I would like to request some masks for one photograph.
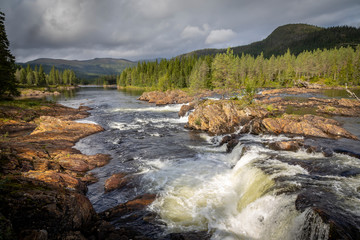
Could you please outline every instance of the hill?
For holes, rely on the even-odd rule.
[[[33,69],[37,64],[37,66],[42,65],[45,72],[49,73],[53,65],[54,66],[61,71],[65,69],[70,69],[74,71],[79,78],[91,80],[99,77],[105,75],[113,75],[120,74],[125,68],[130,67],[136,66],[137,62],[133,62],[125,59],[101,58],[97,58],[89,60],[67,60],[59,59],[42,58],[24,63],[17,63],[25,68],[29,64]]]
[[[264,40],[252,43],[248,45],[234,47],[232,48],[234,53],[239,55],[243,54],[250,54],[255,56],[260,55],[263,51],[264,57],[268,58],[272,55],[283,55],[289,48],[292,53],[296,55],[306,50],[314,50],[318,48],[322,49],[326,48],[327,49],[344,46],[355,46],[360,44],[360,28],[350,27],[347,26],[324,28],[306,24],[287,24],[277,28]],[[226,49],[203,49],[181,55],[180,57],[195,55],[195,54],[199,56],[226,52]]]

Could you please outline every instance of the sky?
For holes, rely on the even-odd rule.
[[[195,50],[207,48],[224,48],[243,45],[262,40],[279,26],[291,23],[305,23],[322,27],[341,26],[346,25],[360,28],[360,0],[200,0],[1,0],[0,11],[5,13],[5,25],[8,38],[10,42],[10,49],[17,62],[24,62],[42,57],[75,60],[83,60],[103,57],[128,59],[133,61],[160,58],[169,58]]]

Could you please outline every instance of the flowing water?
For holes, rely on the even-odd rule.
[[[140,92],[129,92],[96,88],[82,88],[71,98],[62,98],[58,101],[65,105],[75,107],[82,105],[92,107],[91,116],[79,122],[91,122],[101,125],[106,131],[84,138],[74,146],[86,154],[106,153],[111,155],[112,159],[108,165],[91,171],[99,178],[99,182],[89,186],[88,196],[96,211],[100,212],[135,198],[146,193],[157,194],[156,200],[146,210],[156,216],[155,226],[148,236],[157,239],[169,233],[186,232],[207,232],[211,239],[327,239],[332,238],[359,239],[360,225],[360,159],[336,152],[330,157],[326,157],[321,153],[308,153],[304,150],[293,152],[271,150],[265,146],[270,142],[290,139],[285,136],[257,136],[245,134],[240,137],[240,142],[231,153],[226,153],[226,145],[218,146],[222,136],[211,136],[207,134],[188,130],[183,127],[188,117],[180,118],[176,115],[182,105],[157,106],[136,100]],[[342,139],[338,140],[304,139],[308,143],[345,152],[360,153],[360,145],[358,141]],[[108,193],[104,193],[104,181],[117,172],[128,173],[132,180],[126,187]],[[339,118],[352,133],[360,137],[360,118]]]

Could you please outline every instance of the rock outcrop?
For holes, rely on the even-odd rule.
[[[207,131],[214,134],[222,134],[234,132],[239,127],[248,123],[253,119],[257,117],[261,118],[268,115],[268,112],[266,110],[259,108],[253,108],[245,107],[240,103],[235,100],[207,100],[198,104],[194,112],[192,112],[189,116],[187,127],[193,129]]]
[[[10,235],[8,239],[85,239],[85,235],[89,233],[96,217],[96,214],[89,200],[83,194],[60,187],[50,185],[45,182],[21,177],[12,177],[5,180],[1,185],[0,210],[4,217],[11,222],[11,230],[6,234]]]
[[[138,99],[142,101],[147,101],[150,103],[155,103],[156,105],[177,104],[181,104],[190,102],[194,99],[185,92],[180,90],[169,90],[165,92],[158,91],[146,92],[144,92]]]
[[[98,232],[103,232],[105,236],[109,235],[109,229],[104,229],[90,202],[85,195],[87,189],[86,184],[95,181],[94,177],[85,171],[107,164],[110,159],[108,155],[99,154],[91,156],[82,155],[78,150],[71,147],[81,138],[103,130],[99,125],[79,123],[69,120],[88,116],[86,107],[74,109],[55,104],[34,102],[35,108],[28,107],[24,108],[9,105],[0,107],[0,115],[4,120],[0,120],[0,130],[7,133],[0,139],[0,157],[1,161],[0,170],[0,218],[1,230],[0,235],[6,237],[3,239],[89,239],[98,239]],[[3,232],[3,224],[7,233]],[[112,233],[117,231],[111,229]]]
[[[176,89],[178,90],[169,90],[165,92],[158,91],[144,92],[138,99],[142,101],[147,101],[150,103],[154,103],[157,105],[176,104],[180,104],[189,103],[196,100],[213,95],[216,92],[210,91],[202,91],[198,92],[195,94],[190,94],[184,91],[180,90]]]
[[[195,110],[189,116],[188,123],[185,127],[209,132],[213,134],[222,134],[231,133],[238,129],[243,133],[264,134],[262,133],[279,134],[286,134],[327,138],[348,138],[357,140],[358,138],[340,126],[340,123],[335,120],[309,114],[303,115],[293,115],[285,114],[281,111],[270,111],[266,106],[258,104],[252,105],[245,105],[235,100],[220,100],[218,101],[208,100],[202,102],[197,105]],[[358,104],[351,101],[338,100],[343,104],[350,106]]]
[[[253,128],[253,132],[257,134],[264,133],[264,132],[276,134],[293,134],[297,135],[318,137],[327,138],[348,138],[357,140],[357,137],[350,133],[346,130],[340,127],[340,123],[332,119],[328,119],[323,117],[311,115],[297,116],[284,114],[281,118],[266,118],[261,120],[261,126],[257,128]]]

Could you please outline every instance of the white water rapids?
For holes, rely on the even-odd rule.
[[[356,221],[360,216],[360,174],[348,174],[360,168],[360,160],[346,155],[334,153],[332,157],[326,157],[321,153],[308,153],[303,149],[296,152],[278,151],[270,150],[265,143],[295,139],[284,136],[273,136],[267,135],[257,136],[245,134],[240,137],[240,142],[231,153],[226,153],[226,145],[219,146],[219,142],[223,136],[210,136],[205,133],[193,132],[182,127],[188,118],[178,118],[177,113],[182,105],[158,107],[140,102],[133,97],[115,91],[97,92],[98,99],[87,100],[92,93],[81,95],[76,99],[66,102],[70,105],[79,102],[94,108],[91,117],[82,121],[98,123],[105,128],[104,132],[81,140],[76,147],[86,154],[104,153],[111,154],[113,160],[106,166],[92,171],[101,179],[98,183],[89,186],[89,197],[97,211],[101,211],[145,193],[156,193],[157,197],[147,210],[153,212],[162,224],[163,234],[181,232],[208,232],[212,239],[329,239],[331,225],[327,223],[312,209],[318,207],[332,214],[344,214],[344,219],[354,217]],[[116,172],[126,172],[137,178],[135,187],[117,190],[110,193],[103,193],[104,181]],[[305,205],[298,198],[299,194],[309,191],[312,195],[311,200],[304,198]]]

